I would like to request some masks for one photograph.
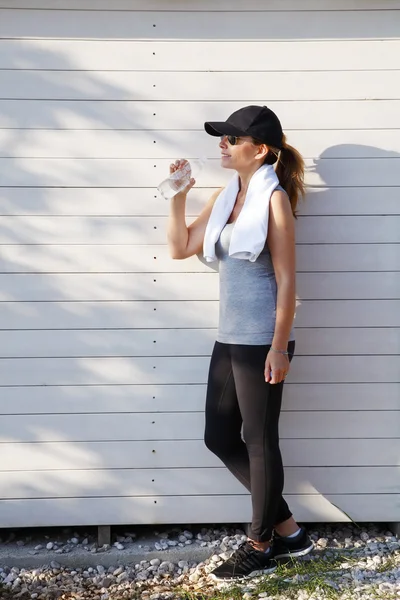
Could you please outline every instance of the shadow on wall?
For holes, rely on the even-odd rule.
[[[391,515],[395,515],[397,507],[389,495],[398,493],[399,488],[384,465],[399,465],[399,448],[393,442],[400,423],[399,385],[400,377],[400,347],[398,311],[400,254],[399,177],[400,156],[398,152],[368,145],[341,144],[327,148],[309,167],[308,179],[310,183],[309,194],[299,220],[297,232],[298,250],[298,273],[302,273],[302,261],[312,252],[314,272],[301,279],[296,321],[302,323],[297,332],[296,356],[302,356],[306,345],[310,354],[308,368],[303,361],[299,386],[287,386],[286,395],[293,404],[305,386],[309,395],[309,409],[344,410],[343,414],[332,412],[321,413],[317,436],[332,442],[328,453],[321,456],[324,466],[349,465],[349,469],[339,468],[337,476],[347,492],[339,499],[333,477],[322,490],[317,478],[321,469],[302,468],[302,486],[322,495],[342,512],[344,521],[348,515],[354,519],[354,504],[350,494],[382,494]],[[323,346],[310,348],[310,339],[314,334],[311,328],[303,337],[302,327],[325,328]],[[328,370],[322,375],[339,390],[326,400],[319,384],[324,365]],[[391,455],[382,460],[378,456],[380,443],[386,444]],[[332,337],[332,355],[323,357]],[[344,438],[339,447],[332,433],[336,429],[338,438]],[[373,514],[372,504],[364,509],[365,514]],[[293,454],[284,461],[291,467],[294,458]],[[379,410],[375,401],[378,395],[380,399]]]
[[[125,207],[129,207],[131,189],[136,202],[139,174],[133,172],[135,161],[113,160],[98,161],[61,159],[55,157],[15,158],[16,148],[24,144],[25,128],[60,130],[73,117],[74,123],[90,124],[92,129],[141,128],[147,113],[129,111],[112,101],[105,103],[102,98],[126,98],[130,91],[108,83],[95,72],[88,72],[73,85],[73,78],[52,77],[52,72],[33,69],[43,63],[45,55],[27,45],[15,55],[15,65],[30,63],[32,70],[24,73],[24,90],[38,98],[48,95],[59,100],[37,100],[34,125],[29,120],[29,107],[17,114],[9,102],[0,101],[0,120],[9,123],[0,171],[4,187],[1,193],[0,239],[2,244],[2,317],[0,375],[2,388],[0,412],[4,412],[0,461],[10,470],[0,474],[0,486],[14,491],[3,504],[1,525],[22,524],[20,511],[26,511],[38,525],[50,514],[59,522],[79,524],[83,496],[87,497],[84,518],[95,524],[110,523],[110,515],[117,514],[119,522],[152,522],[160,518],[153,496],[173,487],[187,494],[188,471],[168,470],[168,482],[159,467],[215,467],[220,465],[202,445],[202,406],[206,371],[216,323],[217,278],[210,272],[195,275],[141,272],[141,254],[130,266],[122,249],[104,271],[102,243],[129,245],[129,239],[156,245],[164,243],[165,212],[148,217],[88,216],[80,209],[77,215],[54,216],[53,199],[62,189],[87,199],[87,188],[98,189],[104,206],[124,189]],[[323,207],[298,218],[300,244],[346,243],[350,261],[355,234],[359,243],[387,243],[387,223],[376,228],[377,211],[367,216],[359,189],[373,187],[378,198],[385,186],[398,186],[398,154],[367,146],[345,145],[329,147],[310,168],[310,181],[319,191],[310,195],[310,206]],[[315,317],[326,323],[323,302],[332,298],[332,281],[315,273],[304,273],[298,319],[303,319],[301,327],[312,327]],[[377,370],[377,356],[364,357],[362,367],[357,356],[346,356],[343,368],[329,368],[329,381],[337,382],[342,372],[348,382]],[[350,317],[339,303],[365,299],[365,284],[351,274],[340,292],[335,327],[348,326]],[[88,273],[75,273],[76,260],[69,271],[70,251],[57,242],[61,238],[78,247],[85,261],[84,244],[89,252],[98,252],[98,264]],[[299,345],[292,380],[300,384],[315,381],[314,361],[321,360],[327,377],[325,357],[304,356]],[[353,187],[356,195],[348,201],[356,207],[355,216],[336,219],[336,189]],[[198,494],[210,493],[210,471],[198,470],[192,484]],[[182,412],[183,397],[190,387],[193,404]],[[130,504],[119,501],[123,473],[124,495],[138,498]],[[60,53],[58,69],[67,71],[74,67]],[[183,330],[191,326],[197,329],[195,357],[191,335]],[[157,131],[158,138],[171,145],[171,133]],[[33,504],[22,499],[37,498],[61,498]],[[369,293],[374,297],[389,284],[384,282]],[[152,329],[166,328],[155,341]],[[90,496],[109,496],[106,511],[100,498]],[[377,318],[376,313],[364,313],[359,319]],[[13,201],[19,207],[14,216],[10,210]],[[323,438],[329,436],[328,428],[317,433]],[[189,387],[176,388],[176,379]],[[392,195],[385,205],[394,207]],[[65,274],[55,272],[60,263]],[[155,201],[153,189],[147,198]],[[147,100],[135,96],[135,102]]]

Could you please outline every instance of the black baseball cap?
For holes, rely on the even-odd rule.
[[[213,136],[232,135],[237,137],[250,136],[270,146],[280,149],[282,146],[282,139],[283,133],[281,124],[277,116],[272,110],[265,106],[250,105],[242,108],[231,114],[225,122],[206,122],[204,125],[205,130],[208,134]]]

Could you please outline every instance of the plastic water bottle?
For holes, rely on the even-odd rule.
[[[167,201],[184,189],[189,184],[191,177],[196,178],[203,168],[206,162],[206,157],[185,162],[183,166],[178,169],[158,185],[157,189]]]

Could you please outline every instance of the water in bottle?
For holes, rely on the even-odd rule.
[[[166,179],[158,185],[157,189],[165,199],[169,200],[170,199],[184,189],[189,184],[191,177],[196,178],[204,166],[206,161],[205,157],[200,159],[191,160],[186,162]]]

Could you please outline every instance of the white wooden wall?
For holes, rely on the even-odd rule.
[[[304,521],[346,520],[340,508],[356,520],[400,521],[400,276],[400,0],[207,0],[0,0],[0,497],[0,526],[247,521],[250,517],[250,497],[203,444],[203,409],[208,362],[217,326],[218,275],[196,259],[171,261],[165,244],[168,207],[154,189],[167,172],[170,159],[208,155],[210,164],[189,199],[188,214],[195,217],[212,191],[231,175],[219,168],[217,143],[202,131],[203,120],[223,118],[246,103],[266,103],[279,114],[289,140],[305,155],[310,192],[297,224],[298,277],[297,352],[287,383],[281,420],[281,444],[286,472],[285,495],[297,519]]]

